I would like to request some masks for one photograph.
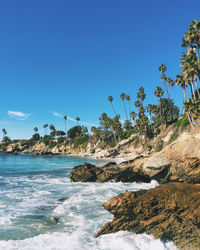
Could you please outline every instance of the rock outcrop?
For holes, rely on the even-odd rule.
[[[138,233],[143,233],[152,234],[155,238],[159,238],[164,241],[173,241],[180,249],[200,249],[200,187],[195,185],[180,183],[172,183],[168,184],[163,184],[151,190],[142,190],[135,192],[127,192],[119,195],[111,199],[107,202],[103,204],[104,208],[114,215],[114,220],[104,225],[96,235],[97,237],[103,234],[112,233],[121,230],[126,230]]]
[[[140,182],[149,182],[152,180],[147,175],[138,173],[133,171],[132,167],[121,168],[120,165],[116,165],[116,163],[109,163],[107,164],[103,167],[97,167],[94,165],[87,163],[83,164],[85,165],[80,165],[73,168],[69,176],[70,180],[74,182],[107,182],[111,181],[120,182],[135,182],[133,181]]]

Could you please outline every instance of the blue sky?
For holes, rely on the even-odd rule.
[[[36,125],[43,135],[43,123],[54,124],[57,129],[64,129],[64,120],[58,116],[55,116],[55,112],[73,118],[80,117],[81,121],[90,124],[98,124],[98,119],[102,112],[113,115],[110,105],[107,99],[109,95],[113,96],[116,109],[124,119],[123,107],[119,95],[123,92],[131,96],[131,104],[133,108],[138,88],[142,85],[146,93],[146,103],[155,103],[156,99],[153,94],[154,90],[158,85],[162,85],[158,68],[163,62],[167,67],[167,75],[173,78],[180,71],[179,60],[182,52],[181,41],[187,26],[194,19],[199,19],[200,1],[172,0],[163,1],[157,0],[144,0],[140,1],[130,0],[76,0],[72,1],[62,0],[8,0],[0,2],[0,82],[1,90],[0,113],[0,128],[6,128],[11,138],[27,138],[31,136]],[[183,99],[183,92],[176,87],[176,104],[180,106]],[[72,121],[67,121],[68,128],[76,124]]]

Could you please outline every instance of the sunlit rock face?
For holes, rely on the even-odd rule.
[[[172,240],[180,249],[200,249],[200,243],[200,187],[195,185],[182,183],[171,183],[169,184],[162,184],[154,189],[146,190],[140,190],[136,192],[126,192],[115,197],[103,204],[104,208],[114,215],[114,219],[103,226],[96,235],[97,237],[103,234],[111,233],[123,230],[132,231],[136,233],[143,233],[152,234],[155,238],[159,238],[164,241]]]

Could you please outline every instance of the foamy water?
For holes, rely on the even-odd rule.
[[[123,231],[94,238],[95,233],[107,222],[112,220],[112,215],[103,208],[102,204],[114,196],[129,190],[136,191],[140,189],[148,189],[157,186],[157,182],[153,181],[149,184],[143,183],[71,183],[67,177],[73,166],[84,163],[86,159],[76,157],[48,156],[0,156],[0,249],[12,250],[21,249],[37,249],[58,250],[65,249],[69,250],[94,249],[124,249],[168,249],[172,250],[177,248],[171,242],[163,244],[160,240],[155,240],[152,235],[140,234],[136,234]],[[103,162],[87,159],[88,162],[101,164]]]

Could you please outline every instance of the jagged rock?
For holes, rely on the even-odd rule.
[[[151,190],[142,190],[135,192],[127,192],[119,195],[111,199],[107,202],[103,204],[104,208],[114,215],[114,219],[103,226],[96,235],[96,237],[104,234],[116,232],[120,230],[126,230],[138,233],[142,233],[153,234],[155,238],[159,238],[164,241],[172,240],[180,249],[200,249],[200,187],[195,185],[180,183],[171,183],[167,184],[163,184]]]
[[[134,171],[132,167],[121,168],[120,165],[116,165],[116,163],[109,163],[107,164],[103,167],[97,167],[91,164],[87,163],[83,164],[85,165],[80,165],[73,168],[69,176],[70,180],[74,182],[106,182],[110,181],[121,182],[119,181],[126,182],[132,182],[136,181],[141,182],[150,182],[152,178],[150,178],[144,174],[135,172]]]

